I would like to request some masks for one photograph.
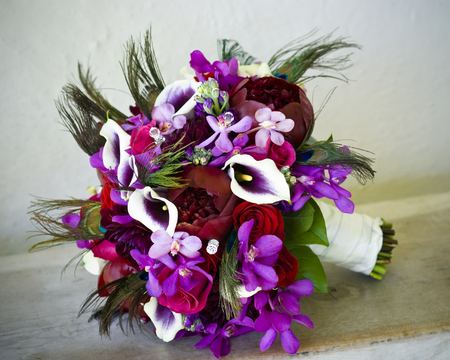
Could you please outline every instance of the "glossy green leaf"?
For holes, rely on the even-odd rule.
[[[285,236],[284,245],[290,250],[296,247],[301,246],[315,244],[327,246],[329,245],[326,229],[325,221],[322,213],[316,202],[311,197],[299,211],[285,214],[283,215],[285,226]]]
[[[290,251],[293,256],[297,258],[299,265],[299,270],[297,275],[296,280],[308,279],[313,283],[315,292],[328,292],[328,286],[325,273],[321,263],[318,257],[313,252],[309,247],[305,246],[301,246]]]

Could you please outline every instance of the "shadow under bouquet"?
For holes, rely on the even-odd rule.
[[[290,328],[293,321],[313,329],[313,323],[300,309],[299,300],[315,291],[327,292],[327,284],[321,261],[327,261],[381,279],[395,243],[390,225],[381,220],[355,214],[350,192],[341,187],[347,176],[353,175],[362,183],[373,178],[372,160],[351,148],[334,142],[332,138],[316,142],[312,137],[315,115],[303,84],[318,76],[339,77],[347,64],[349,55],[327,58],[333,51],[359,47],[340,38],[333,40],[328,36],[305,44],[306,36],[281,48],[267,63],[257,61],[232,40],[218,40],[219,60],[210,63],[198,49],[190,54],[191,75],[185,70],[185,79],[166,86],[159,70],[148,31],[141,45],[130,40],[122,68],[135,103],[128,116],[112,106],[96,87],[90,72],[78,67],[83,90],[73,84],[66,85],[57,106],[63,122],[83,151],[90,156],[90,164],[97,171],[100,184],[89,199],[52,200],[38,199],[32,203],[32,219],[40,230],[38,235],[50,235],[51,239],[36,244],[32,250],[75,241],[81,250],[79,263],[98,277],[98,287],[89,295],[79,313],[90,311],[99,322],[100,333],[109,335],[111,323],[117,318],[123,330],[138,328],[146,332],[153,326],[158,337],[165,342],[196,333],[200,338],[195,348],[209,347],[217,358],[230,352],[229,339],[251,331],[262,332],[261,351],[268,349],[279,334],[284,351],[294,355],[301,344]],[[310,69],[336,71],[336,75],[304,75]],[[329,198],[336,206],[327,205],[314,199]]]

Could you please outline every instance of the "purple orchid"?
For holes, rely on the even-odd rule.
[[[247,135],[241,133],[237,135],[233,142],[233,147],[230,152],[224,156],[220,156],[225,153],[221,151],[215,146],[212,150],[212,154],[217,158],[209,163],[209,166],[214,166],[219,167],[225,164],[231,157],[235,155],[246,154],[250,155],[257,160],[264,160],[267,156],[267,152],[264,150],[256,146],[249,146],[244,149],[244,147],[247,143],[249,139]]]
[[[159,297],[162,293],[162,287],[157,278],[156,269],[161,265],[156,262],[156,260],[147,255],[143,255],[137,250],[135,249],[130,251],[130,254],[138,264],[141,270],[145,270],[148,274],[148,280],[146,285],[146,289],[149,296],[154,297]]]
[[[328,174],[329,172],[329,181],[332,188],[336,191],[338,195],[338,199],[334,200],[335,204],[343,213],[347,213],[352,214],[354,211],[354,203],[347,198],[351,198],[351,192],[339,186],[343,182],[344,182],[346,178],[352,171],[343,168],[339,166],[334,169],[329,169]]]
[[[204,262],[204,258],[200,257],[186,261],[185,257],[178,255],[179,264],[177,264],[170,258],[168,258],[172,261],[168,261],[166,265],[174,271],[170,276],[166,278],[162,284],[162,289],[165,294],[170,297],[175,295],[178,291],[178,286],[181,286],[182,289],[188,292],[195,286],[199,283],[199,280],[195,280],[193,277],[193,271],[203,274],[212,284],[213,280],[212,276],[196,265],[203,262]],[[163,262],[163,260],[164,258],[159,259]]]
[[[229,60],[225,60],[224,62],[216,61],[211,64],[199,50],[195,50],[189,55],[191,56],[190,67],[194,70],[199,81],[203,82],[208,79],[203,74],[213,73],[215,79],[219,84],[220,89],[228,91],[232,87],[244,78],[237,75],[239,65],[237,59],[233,58]]]
[[[174,256],[180,253],[190,258],[195,258],[201,255],[199,251],[202,246],[202,241],[196,236],[191,236],[186,232],[175,232],[172,238],[165,230],[158,230],[153,233],[151,237],[153,244],[149,251],[150,257],[157,259],[163,257],[169,253]]]
[[[284,290],[277,289],[277,294],[272,298],[267,293],[262,291],[256,294],[254,298],[255,308],[260,311],[260,315],[256,320],[254,326],[256,331],[265,333],[260,343],[260,350],[264,351],[271,347],[277,336],[279,332],[283,349],[290,354],[296,354],[301,343],[289,328],[293,320],[310,328],[314,328],[312,321],[305,315],[300,314],[300,308],[299,301],[302,296],[308,296],[312,294],[314,290],[313,284],[308,280],[300,280],[295,282]]]
[[[186,118],[184,115],[174,116],[175,112],[175,107],[169,103],[165,103],[158,106],[155,106],[152,111],[152,119],[156,121],[160,130],[162,135],[166,135],[170,134],[176,130],[183,128],[186,123]]]
[[[292,119],[286,119],[286,116],[282,112],[276,111],[272,111],[269,107],[265,107],[257,110],[255,114],[255,118],[259,125],[259,129],[255,137],[255,141],[256,145],[262,148],[266,148],[269,138],[274,143],[280,146],[284,143],[284,136],[279,132],[288,132],[292,130],[295,124]]]
[[[205,329],[209,334],[193,346],[196,348],[202,348],[209,345],[212,352],[216,358],[220,358],[222,356],[226,356],[230,351],[230,344],[228,339],[234,337],[253,331],[253,321],[248,317],[243,318],[245,319],[240,320],[236,318],[229,321],[221,328],[218,328],[217,323],[211,324]]]
[[[242,281],[245,286],[246,291],[254,291],[259,285],[264,290],[270,290],[274,288],[278,282],[278,277],[273,267],[278,258],[278,252],[282,249],[283,245],[282,241],[276,235],[265,235],[259,238],[254,244],[249,246],[248,240],[255,220],[253,219],[242,224],[238,231],[238,238],[240,242],[240,246],[238,254],[238,258],[242,265]]]
[[[207,116],[206,119],[211,128],[215,133],[196,147],[198,148],[202,148],[208,145],[214,141],[219,134],[218,138],[215,142],[215,146],[221,151],[225,153],[229,152],[233,149],[233,145],[228,137],[228,133],[232,131],[236,133],[242,133],[250,129],[252,124],[252,120],[249,116],[245,116],[245,117],[235,124],[230,126],[234,119],[234,116],[228,112],[221,115],[216,118],[212,116]]]
[[[141,113],[133,117],[127,119],[127,123],[121,125],[123,129],[127,132],[129,132],[133,130],[142,126],[148,125],[151,121],[143,114]]]

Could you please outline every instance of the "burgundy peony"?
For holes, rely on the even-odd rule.
[[[312,106],[303,90],[299,86],[287,82],[279,78],[273,77],[265,77],[257,79],[246,78],[233,87],[230,93],[230,105],[238,112],[240,119],[248,115],[254,119],[254,115],[257,110],[268,105],[272,110],[280,111],[288,118],[294,120],[295,124],[294,128],[289,132],[283,134],[286,140],[290,142],[296,150],[311,134],[314,123],[314,115]],[[256,120],[254,124],[256,127]]]
[[[207,299],[212,287],[212,284],[205,275],[198,271],[192,271],[192,279],[199,282],[189,291],[185,291],[180,285],[178,285],[176,294],[172,296],[168,296],[164,293],[158,297],[159,304],[167,307],[175,312],[183,314],[195,314],[202,310],[206,306]],[[173,272],[169,267],[165,267],[158,277],[159,282],[162,284]]]
[[[235,208],[233,213],[234,225],[237,230],[245,222],[253,219],[255,221],[250,234],[249,243],[252,244],[256,242],[262,235],[275,235],[283,241],[285,237],[284,228],[284,221],[281,212],[273,206],[267,204],[259,205],[248,202],[243,202]]]

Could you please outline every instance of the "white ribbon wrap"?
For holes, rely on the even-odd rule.
[[[376,263],[377,256],[382,246],[383,236],[380,226],[382,222],[380,218],[372,218],[368,216],[355,213],[351,214],[342,213],[339,209],[334,206],[317,201],[325,220],[329,243],[329,247],[318,245],[310,245],[311,250],[317,255],[321,261],[332,263],[341,267],[347,268],[353,271],[369,275]]]

